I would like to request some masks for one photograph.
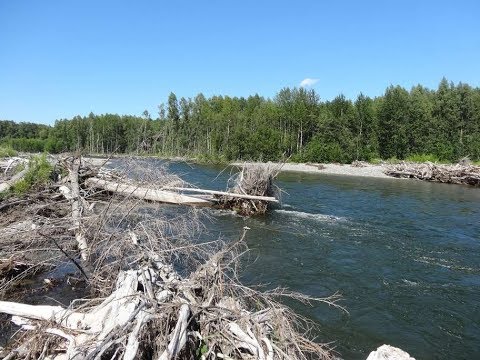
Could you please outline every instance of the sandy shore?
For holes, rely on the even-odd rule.
[[[329,174],[336,175],[359,176],[365,177],[386,178],[392,179],[392,177],[388,176],[384,173],[385,167],[382,165],[365,164],[367,165],[360,167],[353,166],[349,164],[316,164],[294,163],[285,163],[280,171],[295,172],[301,172],[315,174]],[[237,166],[242,166],[244,162],[236,162],[231,164]],[[247,164],[255,164],[254,162],[250,162]],[[280,163],[278,163],[279,167]]]

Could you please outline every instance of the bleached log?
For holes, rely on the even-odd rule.
[[[136,323],[133,331],[129,334],[127,343],[123,357],[123,360],[135,360],[137,353],[140,343],[139,338],[139,334],[142,327],[151,317],[146,311],[141,311],[136,318]]]
[[[69,176],[71,191],[71,195],[64,194],[66,198],[70,200],[71,204],[72,212],[72,217],[74,222],[75,232],[75,236],[78,247],[80,251],[81,257],[84,262],[88,260],[88,247],[87,242],[82,230],[81,225],[81,217],[83,208],[81,202],[78,178],[79,180],[79,172],[80,164],[74,160],[72,165],[69,169]]]
[[[84,313],[71,311],[60,306],[38,305],[31,305],[13,302],[0,301],[0,313],[3,313],[24,318],[37,320],[52,321],[56,323],[72,330],[84,329],[88,328],[90,333],[98,334],[98,338],[102,339],[113,329],[117,326],[125,325],[134,311],[139,300],[133,296],[137,292],[138,280],[138,276],[134,270],[126,272],[121,272],[118,277],[116,290],[91,312]]]
[[[133,295],[137,292],[138,282],[138,274],[134,271],[129,271],[120,274],[117,283],[117,290],[108,298],[109,302],[99,311],[92,312],[90,322],[95,321],[96,325],[102,330],[96,339],[103,340],[112,331],[117,327],[122,327],[126,325],[135,311],[139,302],[139,298]]]
[[[65,330],[50,328],[45,332],[66,338],[68,343],[66,358],[84,359],[86,355],[97,352],[104,345],[110,343],[109,337],[119,329],[125,328],[134,318],[137,324],[132,332],[138,335],[143,324],[149,319],[149,313],[138,308],[141,297],[137,290],[138,284],[138,275],[135,270],[119,273],[117,281],[117,288],[109,297],[91,311],[86,313],[76,312],[59,306],[30,305],[11,302],[0,301],[0,312],[14,316],[12,320],[26,330],[36,329],[36,324],[29,319],[52,322],[70,331],[77,331],[77,335],[65,336]],[[133,359],[138,349],[138,345],[133,334],[128,341],[130,358]],[[59,360],[62,357],[54,357]]]
[[[177,191],[193,192],[206,194],[217,195],[235,198],[241,198],[245,199],[262,201],[278,203],[278,201],[275,197],[261,196],[249,195],[245,194],[241,194],[229,192],[218,191],[193,188],[169,187],[168,186],[161,189]]]
[[[187,335],[186,331],[188,322],[188,318],[190,314],[190,310],[188,304],[182,304],[180,308],[177,323],[174,330],[172,334],[172,338],[169,343],[167,349],[163,352],[159,358],[159,360],[169,360],[174,359],[183,348],[186,343]]]
[[[265,354],[262,348],[259,344],[255,337],[251,334],[247,334],[246,332],[242,330],[238,324],[233,322],[228,322],[228,329],[238,340],[238,346],[239,346],[247,350],[259,360],[265,360]]]
[[[24,158],[18,157],[10,157],[4,161],[0,161],[0,169],[4,169],[4,174],[7,174],[9,170],[13,168],[16,163],[28,163],[28,160]]]
[[[31,305],[13,302],[4,301],[0,301],[0,313],[3,313],[24,318],[47,321],[52,321],[66,327],[77,330],[85,317],[84,314],[71,311],[59,306],[37,305]]]
[[[212,202],[206,200],[184,195],[169,191],[152,189],[120,183],[100,179],[92,177],[85,181],[86,186],[105,190],[116,193],[141,199],[166,203],[177,204],[201,206],[211,206]]]
[[[5,165],[4,175],[5,174],[6,174],[16,161],[16,159],[14,158],[10,158],[12,159],[9,159]]]

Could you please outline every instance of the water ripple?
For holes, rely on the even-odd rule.
[[[313,220],[323,222],[330,222],[347,221],[347,219],[343,217],[333,216],[335,215],[320,214],[310,213],[298,211],[290,210],[286,210],[280,209],[274,212],[278,213],[291,216],[300,218]]]

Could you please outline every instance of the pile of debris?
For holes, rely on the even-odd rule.
[[[126,359],[147,358],[164,359],[183,358],[226,359],[230,358],[283,359],[330,358],[329,348],[306,339],[297,331],[296,324],[297,317],[287,308],[273,299],[282,292],[261,293],[242,286],[234,281],[234,277],[229,275],[242,242],[218,252],[184,279],[157,254],[145,252],[140,260],[142,264],[133,269],[121,271],[117,276],[115,290],[105,299],[93,299],[77,307],[66,308],[59,306],[31,305],[0,301],[0,312],[12,315],[12,321],[30,334],[19,339],[10,354],[18,358],[40,358],[42,353],[53,359],[68,359],[121,358]],[[303,301],[332,301],[336,299],[313,299],[300,295],[283,293]]]
[[[227,194],[221,195],[217,197],[219,203],[219,207],[223,209],[233,209],[238,213],[245,216],[250,216],[256,214],[265,214],[270,203],[278,202],[278,199],[280,193],[280,189],[274,185],[274,180],[280,171],[281,167],[277,164],[269,163],[264,164],[244,164],[240,172],[231,177],[229,181],[231,185]],[[231,197],[230,193],[246,195],[246,197]]]
[[[435,182],[457,184],[462,184],[476,186],[480,186],[480,166],[477,166],[469,164],[463,164],[447,165],[431,163],[432,162],[421,163],[401,162],[401,163],[389,166],[385,171],[387,175],[400,178],[410,178]]]
[[[336,294],[329,298],[314,298],[280,289],[263,292],[251,289],[239,283],[237,274],[240,255],[246,251],[245,239],[247,228],[237,242],[227,244],[217,241],[199,243],[191,240],[200,228],[198,207],[192,207],[184,214],[169,218],[141,211],[150,191],[126,189],[119,191],[120,185],[141,187],[127,183],[127,177],[112,171],[101,170],[76,157],[58,159],[57,166],[62,167],[63,178],[42,191],[43,198],[33,196],[26,202],[13,198],[4,199],[9,219],[0,230],[1,258],[8,255],[8,260],[0,262],[6,281],[0,284],[1,298],[6,300],[17,279],[34,271],[39,263],[54,267],[65,261],[77,269],[76,273],[87,284],[84,299],[72,302],[70,306],[32,305],[15,301],[0,301],[0,313],[11,315],[10,320],[20,329],[1,353],[8,359],[218,359],[331,359],[333,354],[329,347],[310,340],[303,331],[304,320],[278,301],[280,297],[289,297],[305,303],[321,302],[338,307]],[[237,190],[271,196],[272,178],[263,172],[256,173],[243,171]],[[177,178],[160,181],[160,188],[179,182]],[[115,183],[117,187],[105,189],[107,182]],[[258,186],[251,182],[260,177],[263,182]]]

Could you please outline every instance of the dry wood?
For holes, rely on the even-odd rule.
[[[133,197],[144,200],[156,201],[165,203],[189,205],[202,206],[211,206],[212,202],[202,199],[190,196],[183,195],[169,191],[158,190],[111,181],[104,180],[97,178],[90,178],[85,181],[86,186],[105,190],[111,192]]]
[[[69,177],[71,194],[72,195],[68,197],[71,203],[72,211],[72,217],[74,222],[75,234],[76,241],[81,255],[82,261],[86,262],[89,256],[88,251],[88,245],[81,225],[81,221],[83,209],[80,195],[79,184],[79,172],[81,159],[77,159],[73,158],[71,165],[68,169],[69,173]]]
[[[458,184],[463,184],[475,186],[480,186],[480,166],[458,164],[454,165],[448,165],[436,164],[429,162],[420,164],[416,163],[403,162],[388,167],[385,171],[386,174],[390,176],[404,178],[411,178],[435,182]]]
[[[182,304],[180,308],[177,322],[172,334],[172,338],[169,343],[165,350],[159,358],[159,360],[170,360],[176,358],[180,352],[184,347],[186,343],[187,337],[187,330],[188,320],[190,313],[190,307],[186,304]]]
[[[218,191],[193,188],[169,187],[163,187],[162,189],[168,190],[189,192],[193,192],[207,194],[223,196],[227,197],[244,199],[262,201],[277,203],[279,202],[275,197],[267,196],[260,196],[244,194],[238,194],[238,193]]]
[[[10,169],[12,168],[15,163],[16,162],[18,161],[17,158],[10,158],[5,162],[0,162],[0,169],[4,169],[4,174],[7,174]]]
[[[0,258],[0,279],[6,280],[12,278],[25,271],[33,266],[33,264],[20,260],[15,259],[14,257],[4,259]]]
[[[115,290],[100,303],[83,310],[57,306],[31,305],[0,301],[0,312],[13,315],[12,321],[26,331],[42,335],[42,350],[52,359],[92,359],[107,354],[112,358],[132,359],[142,357],[145,351],[153,354],[150,358],[166,360],[177,358],[191,358],[191,354],[198,354],[201,348],[205,359],[228,358],[235,359],[249,357],[267,360],[278,358],[304,359],[308,356],[329,359],[328,349],[305,339],[292,327],[290,316],[294,316],[288,309],[274,301],[270,296],[239,285],[227,274],[236,261],[244,245],[240,242],[231,245],[211,256],[209,260],[200,266],[187,278],[183,278],[156,253],[142,251],[145,265],[118,274]],[[35,355],[30,348],[24,355],[16,354],[17,359]],[[158,334],[155,340],[149,340],[148,334]],[[56,339],[49,347],[50,336]],[[309,300],[324,300],[305,297]],[[136,246],[139,251],[144,247]]]

